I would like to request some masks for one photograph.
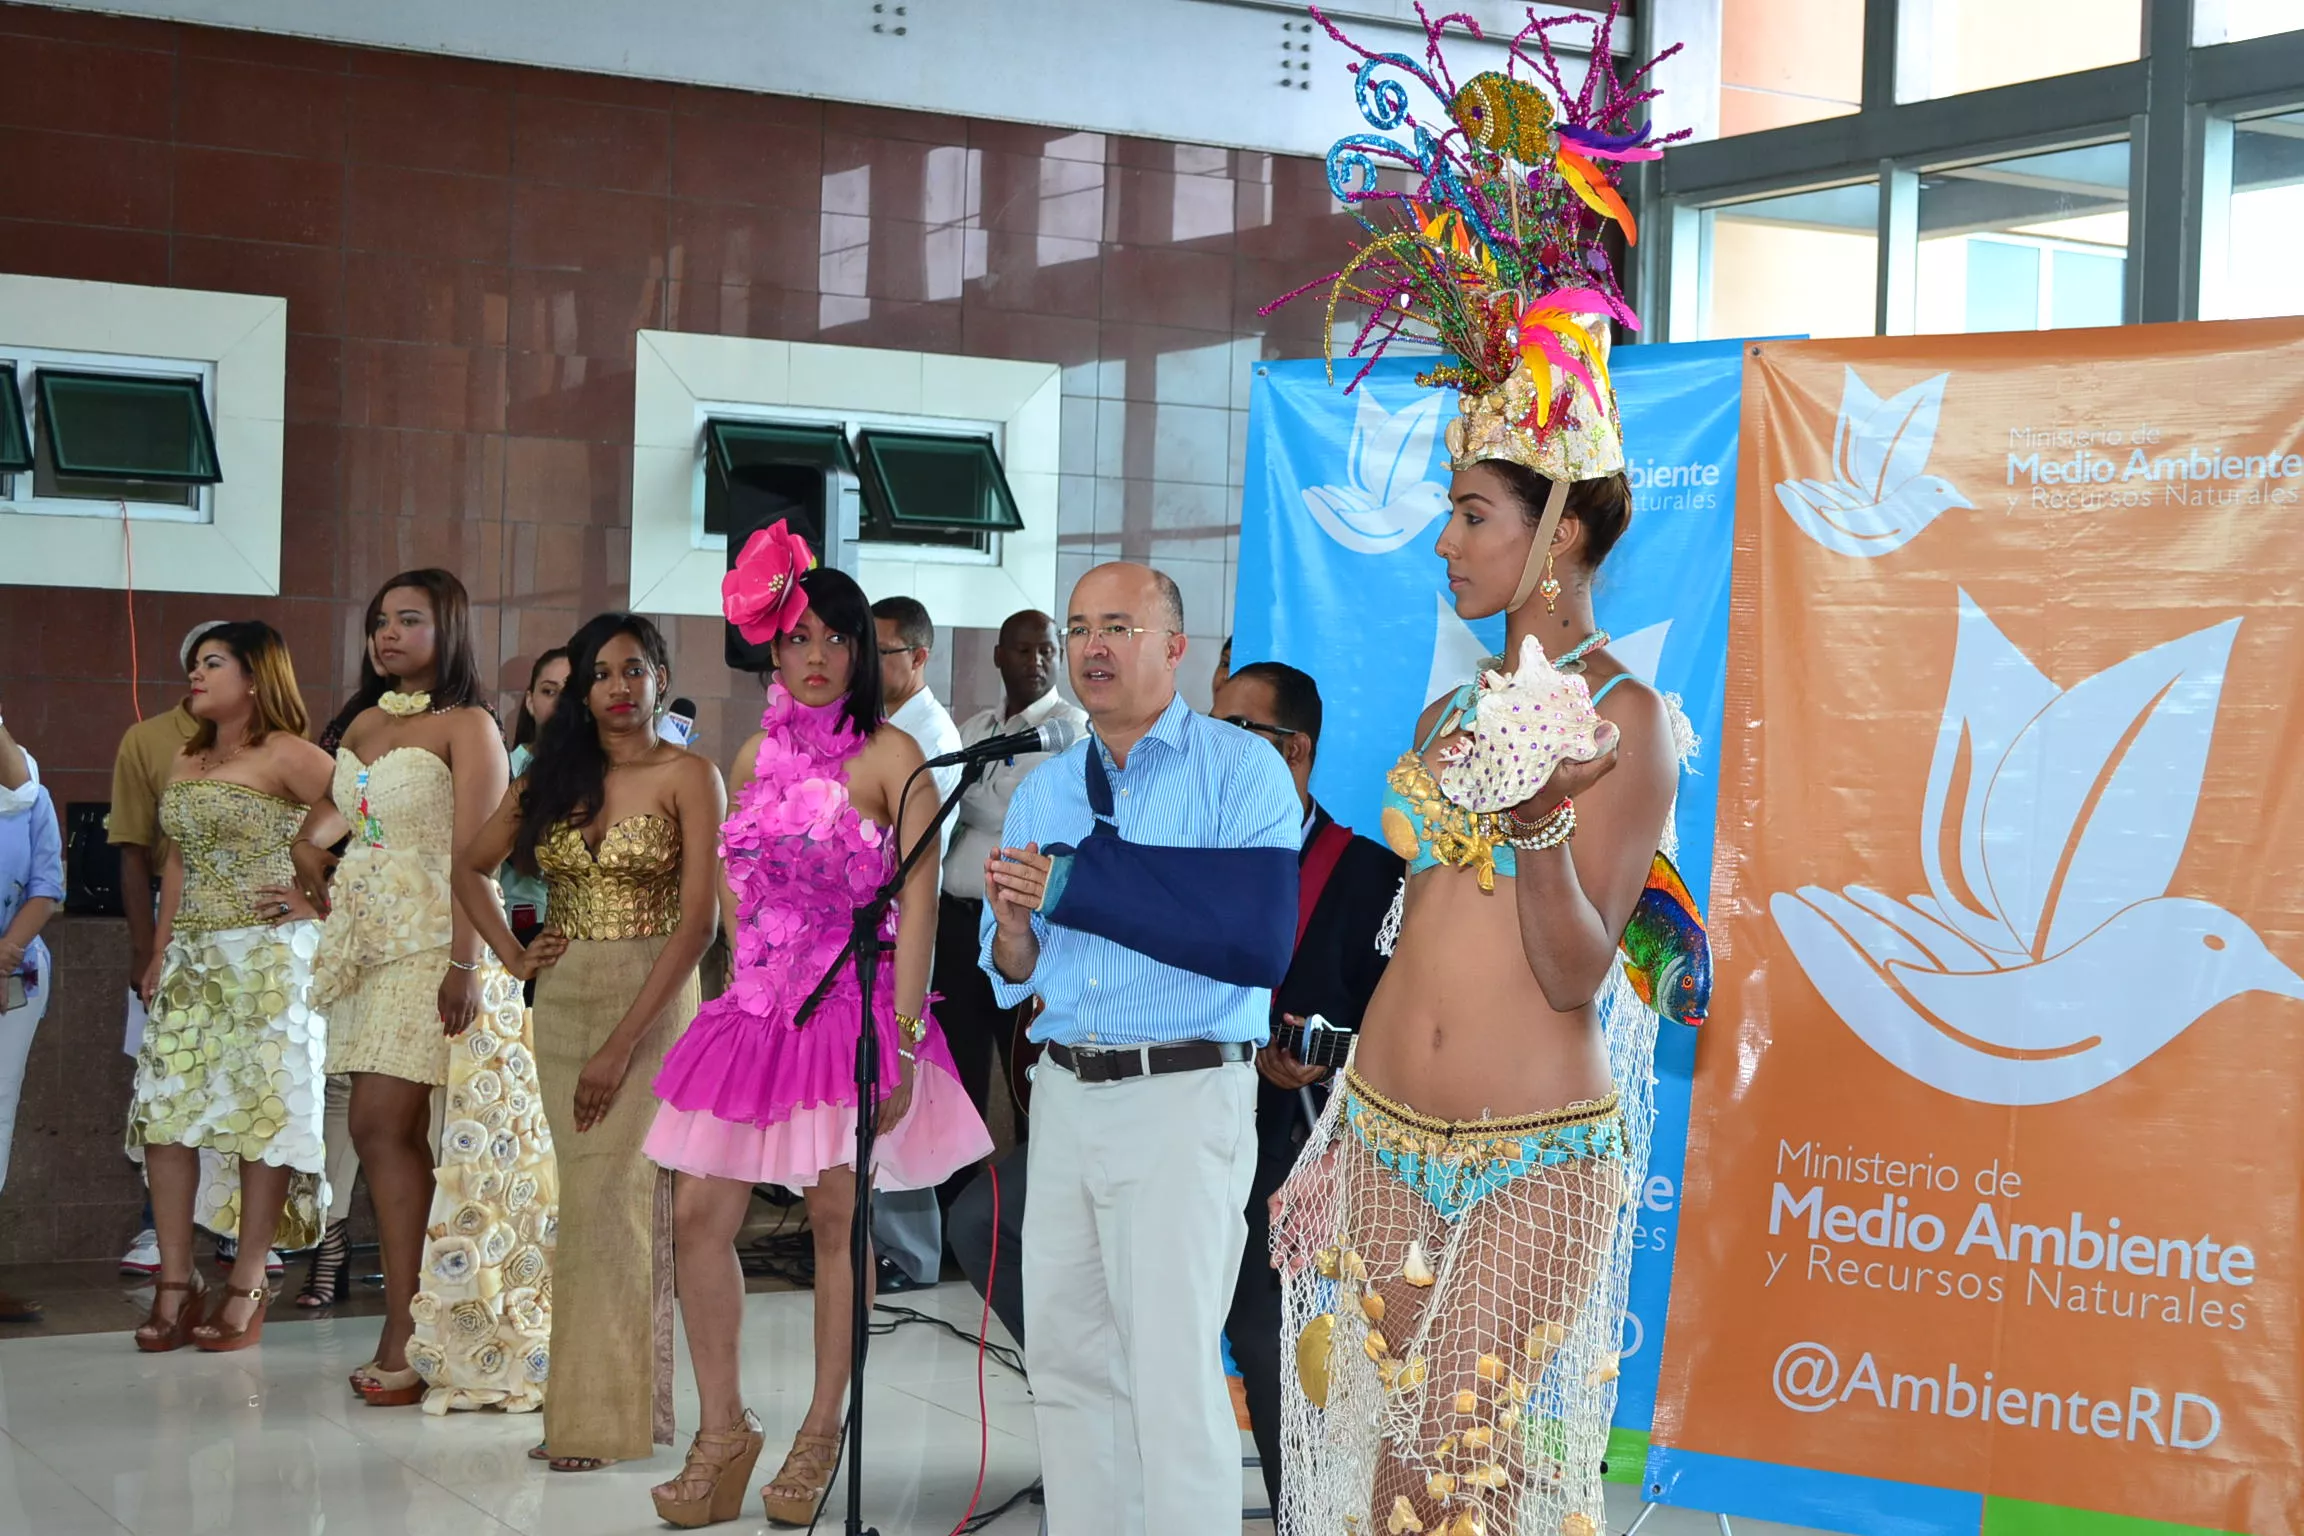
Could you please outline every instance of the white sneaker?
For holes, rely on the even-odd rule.
[[[147,1227],[138,1234],[120,1261],[120,1272],[125,1275],[146,1276],[157,1274],[161,1266],[160,1253],[155,1229]]]

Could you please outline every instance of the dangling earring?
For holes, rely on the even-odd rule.
[[[1540,581],[1539,590],[1544,599],[1547,613],[1556,612],[1556,602],[1562,590],[1562,586],[1555,574],[1555,556],[1548,551],[1544,578]]]

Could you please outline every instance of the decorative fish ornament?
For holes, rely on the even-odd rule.
[[[1536,164],[1553,155],[1555,113],[1551,101],[1534,85],[1491,70],[1474,76],[1459,89],[1451,105],[1453,116],[1469,137],[1481,147],[1524,164]]]
[[[1664,1018],[1692,1026],[1701,1025],[1707,1018],[1712,981],[1708,940],[1703,922],[1677,869],[1663,853],[1655,855],[1649,878],[1619,945],[1627,960],[1626,975],[1639,999]]]

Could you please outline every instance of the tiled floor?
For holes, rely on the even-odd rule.
[[[346,1373],[366,1358],[378,1324],[371,1317],[270,1323],[261,1348],[232,1356],[135,1354],[124,1332],[58,1333],[0,1341],[0,1536],[537,1536],[638,1536],[659,1531],[646,1491],[677,1468],[675,1453],[589,1475],[549,1475],[524,1454],[539,1436],[539,1420],[479,1414],[443,1418],[364,1407],[343,1386]],[[1021,1379],[993,1362],[984,1371],[989,1429],[978,1423],[975,1350],[940,1329],[912,1323],[874,1341],[867,1392],[865,1518],[885,1536],[946,1536],[966,1508],[984,1443],[987,1508],[1032,1482],[1038,1466],[1029,1402]],[[800,1292],[753,1294],[747,1311],[746,1378],[771,1442],[756,1483],[765,1480],[805,1408],[811,1298]],[[901,1300],[974,1332],[980,1303],[967,1286],[951,1283]],[[1712,1518],[1667,1510],[1646,1525],[1647,1536],[1697,1536],[1715,1530]],[[1038,1512],[1026,1504],[986,1528],[1000,1536],[1027,1536],[1038,1529]],[[683,1356],[678,1410],[683,1427],[696,1420]],[[755,1502],[747,1519],[721,1529],[746,1536],[766,1531]],[[1257,1473],[1243,1469],[1244,1504],[1265,1503]],[[834,1502],[818,1529],[836,1533],[844,1505]],[[1243,1536],[1270,1536],[1268,1521],[1244,1522]],[[1635,1512],[1627,1500],[1611,1522],[1620,1532]],[[135,1313],[120,1301],[118,1327],[132,1326]],[[1738,1522],[1745,1536],[1784,1530]]]

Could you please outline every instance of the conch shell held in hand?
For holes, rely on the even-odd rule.
[[[1556,671],[1533,636],[1523,640],[1517,670],[1507,675],[1490,670],[1482,675],[1467,732],[1446,750],[1438,777],[1442,790],[1453,803],[1475,812],[1498,812],[1522,804],[1542,789],[1562,762],[1592,762],[1615,745],[1616,728],[1596,714],[1583,676]]]

